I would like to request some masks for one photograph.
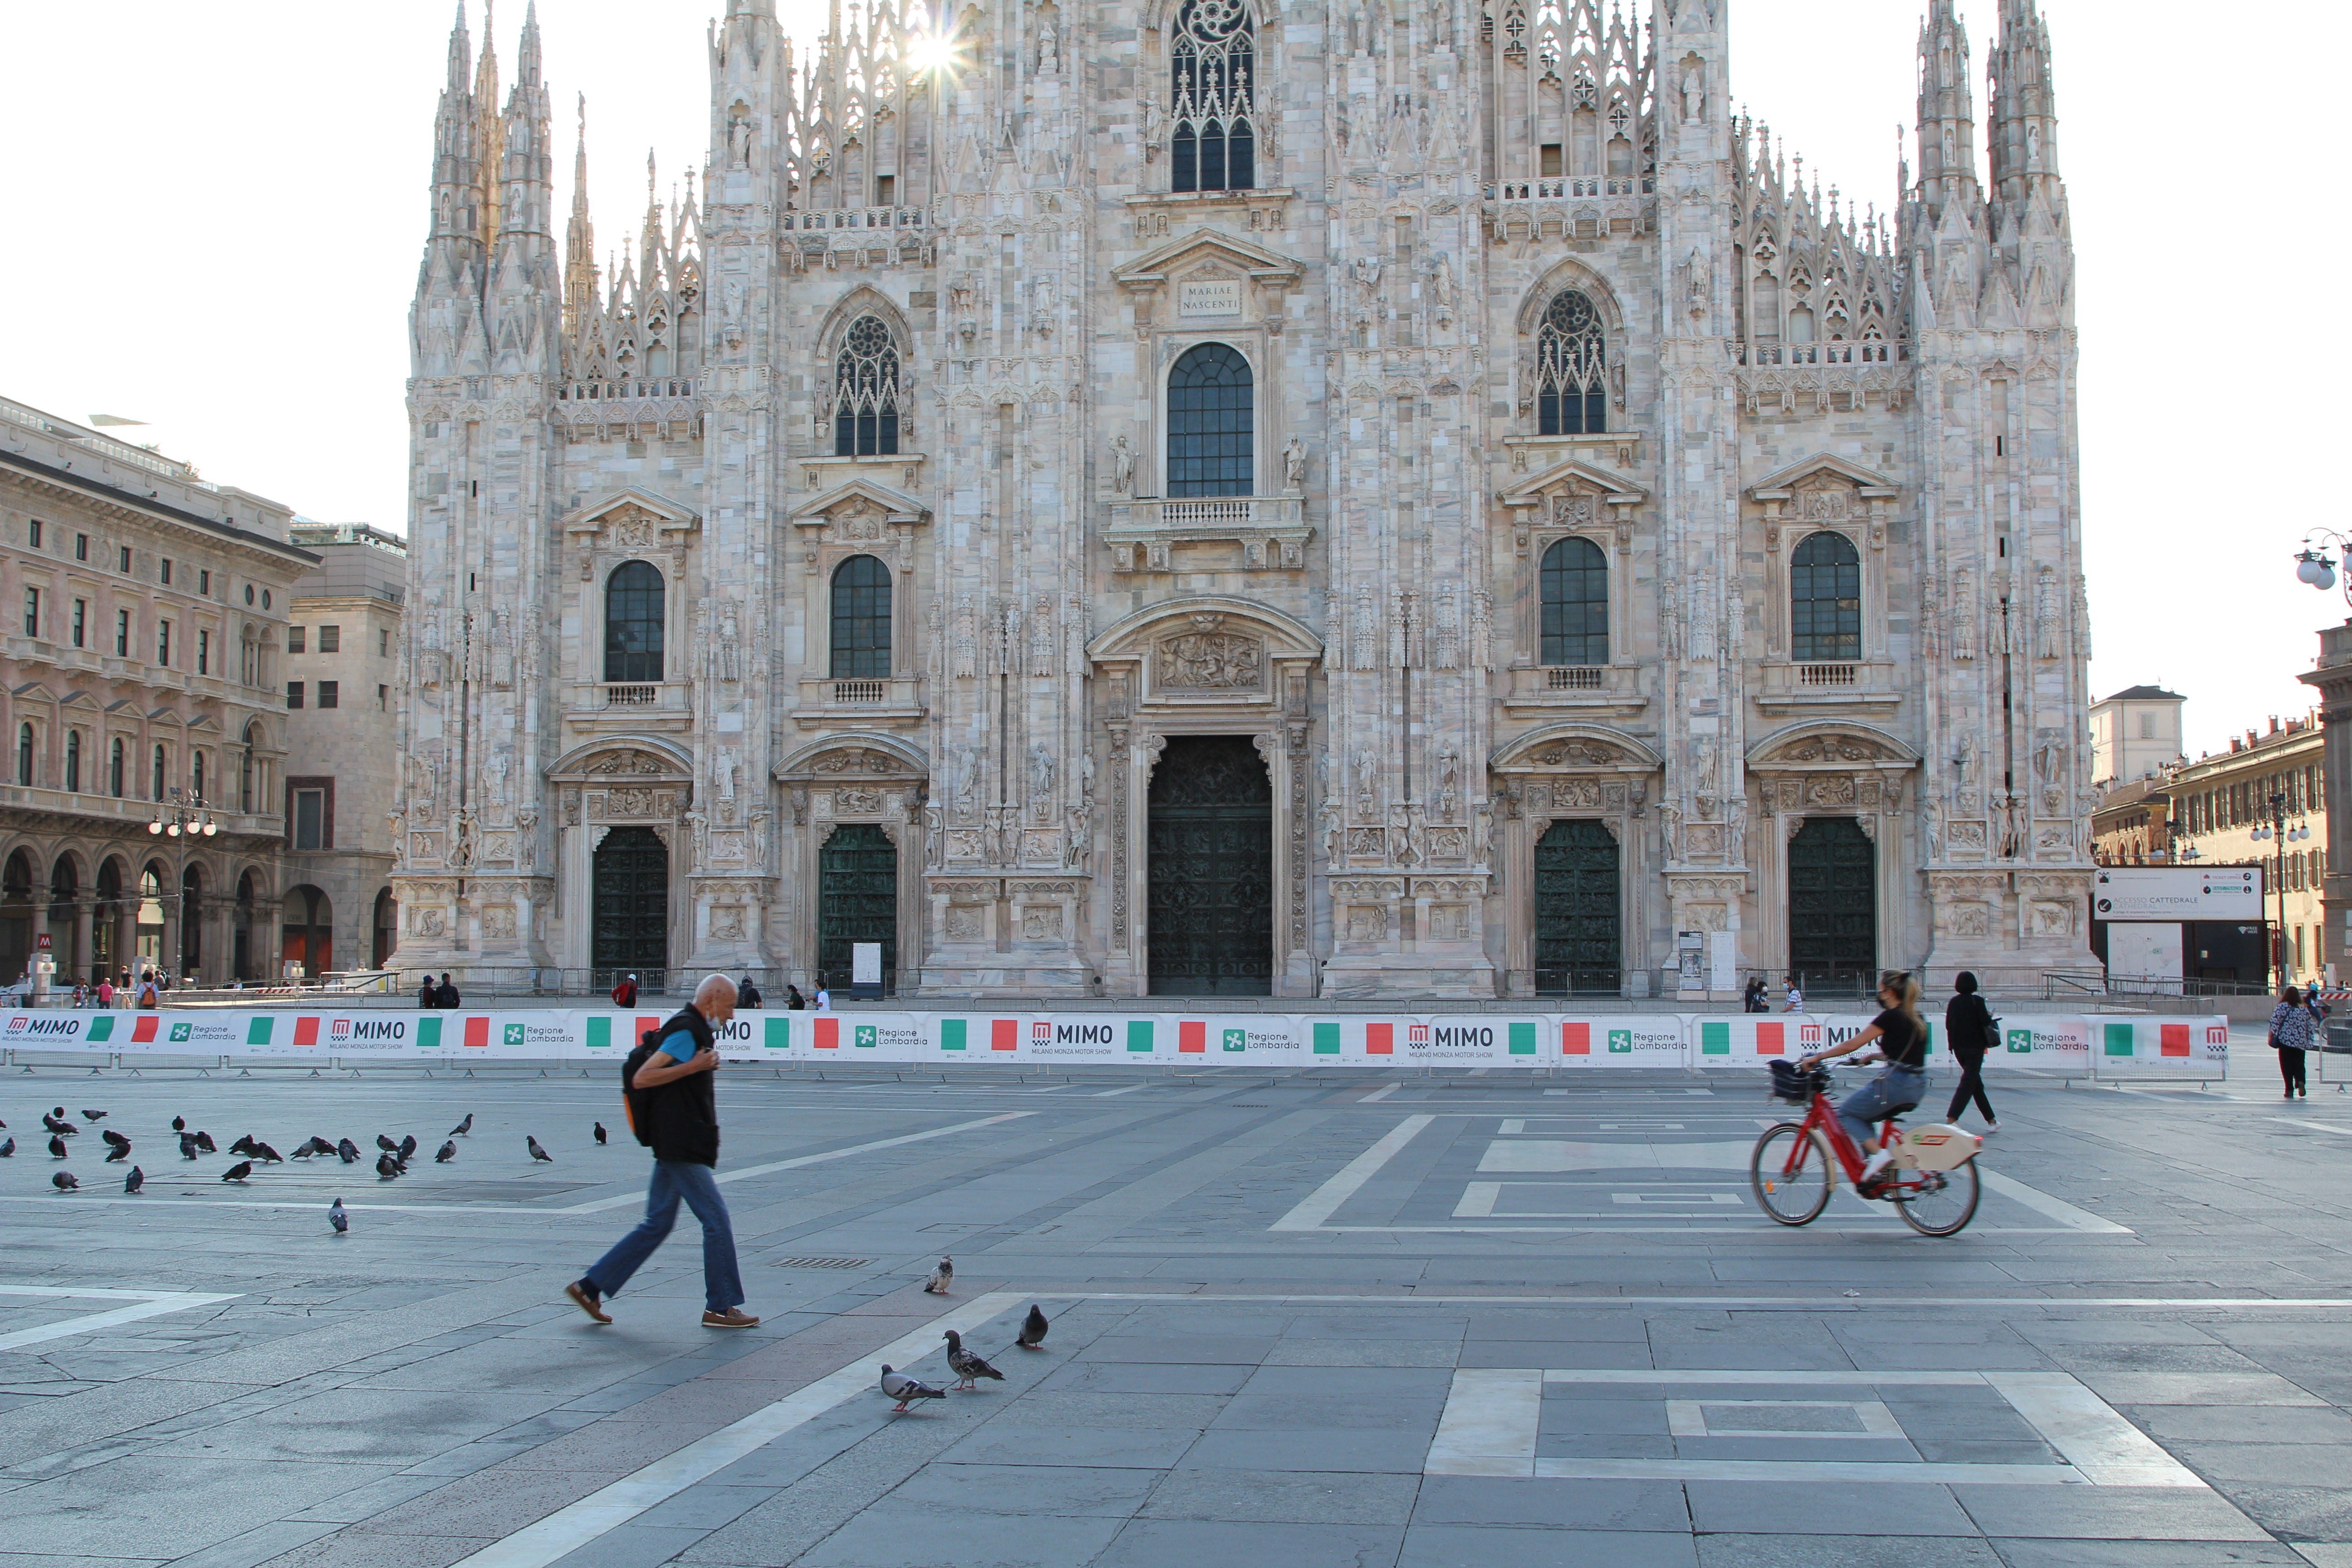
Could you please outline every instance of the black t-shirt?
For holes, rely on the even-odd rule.
[[[1889,1064],[1918,1070],[1924,1067],[1925,1050],[1924,1032],[1901,1009],[1890,1008],[1878,1015],[1873,1024],[1880,1031],[1879,1049]]]

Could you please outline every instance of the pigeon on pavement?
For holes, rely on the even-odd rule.
[[[184,1117],[175,1115],[171,1125],[173,1132],[184,1132],[186,1129],[185,1121]]]
[[[4,1143],[0,1143],[0,1158],[12,1157],[16,1150],[16,1142],[12,1135]]]
[[[594,1142],[599,1145],[606,1145],[608,1137],[607,1131],[599,1121],[593,1124],[593,1134]]]
[[[397,1153],[399,1145],[386,1134],[379,1133],[375,1139],[375,1144],[382,1152]]]
[[[343,1164],[355,1163],[361,1157],[361,1152],[355,1144],[346,1137],[338,1142],[335,1151]]]
[[[94,1123],[107,1116],[108,1112],[103,1110],[93,1110],[85,1108],[81,1110],[80,1114],[88,1121]]]
[[[349,1226],[348,1217],[339,1196],[332,1200],[329,1215],[331,1226],[333,1232],[339,1235],[347,1233]]]
[[[1016,1342],[1021,1349],[1042,1350],[1049,1327],[1049,1321],[1037,1304],[1033,1303],[1023,1323]]]
[[[284,1163],[283,1158],[269,1143],[256,1141],[248,1152],[256,1158],[265,1163]]]
[[[207,1131],[199,1129],[194,1135],[198,1150],[205,1153],[218,1153],[217,1146]]]
[[[468,1112],[462,1121],[451,1130],[449,1136],[453,1137],[463,1136],[469,1136],[474,1120],[474,1113]]]
[[[179,1136],[179,1148],[183,1158],[193,1161],[198,1157],[199,1146],[194,1135],[184,1132]]]
[[[241,1136],[229,1146],[229,1152],[242,1155],[250,1155],[253,1151],[254,1140],[250,1134]]]
[[[48,1142],[48,1150],[54,1158],[64,1159],[68,1157],[68,1152],[62,1136],[52,1136]]]
[[[77,1190],[79,1184],[78,1180],[69,1171],[57,1171],[52,1177],[52,1184],[58,1192]]]
[[[404,1165],[415,1154],[418,1146],[417,1141],[414,1135],[404,1135],[396,1152],[399,1158]]]
[[[389,1154],[381,1154],[376,1164],[376,1170],[380,1179],[392,1179],[403,1173],[401,1165]]]
[[[142,1169],[135,1164],[126,1176],[123,1189],[126,1194],[137,1194],[142,1190],[144,1178]]]
[[[79,1131],[68,1121],[62,1120],[61,1115],[45,1114],[42,1119],[45,1128],[54,1134],[61,1136],[74,1136]]]
[[[319,1139],[312,1137],[300,1143],[293,1152],[291,1158],[297,1160],[304,1160],[311,1158],[320,1152],[331,1152],[331,1145],[321,1149]]]
[[[456,1158],[457,1147],[454,1140],[446,1141],[435,1156],[436,1163],[450,1163]]]
[[[951,1258],[943,1256],[922,1289],[928,1293],[944,1295],[950,1293],[954,1271]]]
[[[105,1163],[119,1163],[128,1158],[131,1151],[131,1142],[126,1138],[118,1142],[110,1145],[109,1153],[105,1159]]]
[[[110,1146],[121,1147],[129,1147],[131,1141],[127,1136],[112,1129],[103,1129],[100,1133],[102,1141]]]
[[[530,1154],[533,1161],[542,1163],[552,1163],[551,1158],[537,1142],[534,1136],[527,1135],[527,1145]]]
[[[949,1365],[961,1381],[956,1386],[957,1391],[976,1391],[976,1379],[983,1377],[1003,1382],[1003,1375],[977,1353],[965,1348],[958,1331],[947,1330],[943,1335],[948,1346],[947,1357]]]
[[[945,1398],[945,1391],[894,1371],[887,1363],[882,1366],[879,1386],[884,1394],[898,1401],[892,1413],[906,1413],[910,1409],[909,1402],[918,1399]]]
[[[241,1161],[222,1173],[220,1180],[225,1183],[236,1182],[242,1183],[251,1174],[254,1167],[250,1161]]]

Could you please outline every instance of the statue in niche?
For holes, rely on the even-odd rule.
[[[506,817],[511,805],[509,781],[512,764],[512,755],[509,748],[500,747],[493,752],[488,767],[493,816],[502,819]]]
[[[1681,82],[1683,118],[1685,122],[1696,122],[1703,117],[1704,104],[1704,91],[1703,78],[1698,66],[1695,62],[1686,65]]]
[[[731,600],[724,605],[721,615],[719,647],[721,679],[730,683],[740,680],[739,646],[740,638],[736,609]]]
[[[1439,787],[1438,805],[1441,820],[1451,820],[1459,792],[1460,773],[1460,756],[1450,741],[1440,751],[1437,761]]]
[[[1144,107],[1142,136],[1147,161],[1155,158],[1164,143],[1165,129],[1165,117],[1155,94],[1147,95]]]
[[[721,748],[717,754],[715,775],[718,797],[722,803],[732,804],[736,797],[739,754],[733,748]]]
[[[1306,446],[1300,437],[1294,432],[1286,444],[1283,453],[1286,486],[1290,490],[1297,491],[1302,489],[1307,460]]]
[[[1052,20],[1049,16],[1041,19],[1038,51],[1038,69],[1041,74],[1057,74],[1060,61],[1057,34]]]
[[[750,167],[752,129],[747,107],[740,102],[730,108],[728,131],[730,168],[747,171]]]
[[[1115,492],[1124,496],[1131,493],[1136,464],[1136,458],[1127,436],[1119,433],[1111,439],[1112,477]]]
[[[1357,814],[1360,820],[1373,816],[1375,796],[1375,764],[1373,753],[1369,750],[1359,750],[1355,759]]]
[[[1454,306],[1454,279],[1451,257],[1443,251],[1433,255],[1428,265],[1433,302],[1441,315],[1450,314]]]
[[[982,755],[978,747],[965,752],[957,794],[956,808],[960,818],[969,823],[976,817],[981,803]]]
[[[1039,802],[1042,810],[1049,805],[1054,784],[1055,763],[1051,752],[1043,740],[1033,742],[1029,755],[1029,770],[1032,798]]]

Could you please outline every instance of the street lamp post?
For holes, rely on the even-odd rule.
[[[2278,897],[2278,919],[2273,928],[2271,942],[2272,969],[2276,978],[2273,990],[2289,983],[2284,927],[2286,881],[2284,876],[2284,844],[2309,838],[2309,825],[2299,821],[2290,827],[2287,821],[2289,798],[2283,793],[2273,793],[2263,801],[2264,819],[2250,835],[2257,843],[2267,841],[2272,845],[2274,871],[2273,877]]]

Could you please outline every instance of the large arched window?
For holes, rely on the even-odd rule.
[[[900,393],[898,352],[886,325],[878,319],[869,314],[856,319],[845,335],[836,361],[835,394],[835,456],[893,455],[898,452]]]
[[[891,579],[887,569],[880,560],[869,555],[856,555],[842,563],[834,574],[830,626],[831,652],[830,673],[833,679],[883,679],[890,674],[891,637]]]
[[[1171,374],[1168,402],[1168,495],[1172,498],[1251,494],[1254,488],[1254,388],[1250,366],[1238,351],[1222,342],[1193,346],[1178,360]]]
[[[1537,348],[1537,391],[1540,435],[1599,434],[1606,429],[1606,341],[1600,317],[1591,299],[1580,290],[1569,288],[1556,296],[1548,309],[1538,333]]]
[[[628,562],[614,571],[608,581],[605,611],[605,681],[609,683],[654,683],[663,679],[665,614],[664,580],[657,569],[644,562]]]
[[[1797,547],[1791,558],[1792,657],[1797,661],[1851,661],[1862,658],[1860,563],[1855,545],[1842,534],[1823,530],[1808,537]]]
[[[1246,0],[1183,0],[1171,35],[1171,188],[1177,192],[1252,189],[1255,187],[1254,116],[1255,73],[1253,30]]]
[[[1545,552],[1540,568],[1541,642],[1540,662],[1547,667],[1582,667],[1605,665],[1609,661],[1607,562],[1602,549],[1586,538],[1566,538],[1556,542]]]

